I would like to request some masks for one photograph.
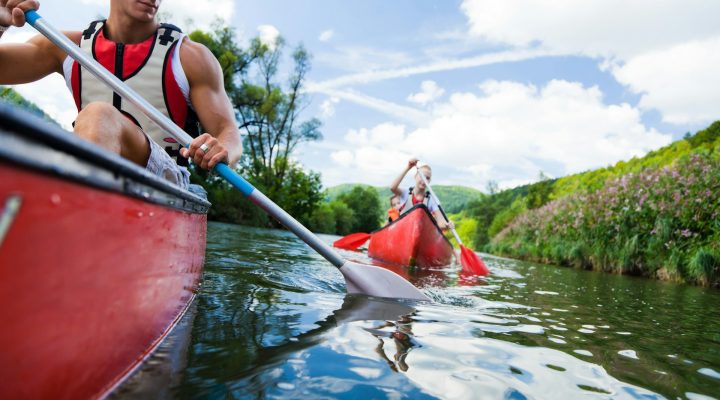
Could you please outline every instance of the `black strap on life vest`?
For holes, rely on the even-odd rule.
[[[101,22],[105,23],[105,20],[95,20],[97,21],[92,21],[88,28],[82,32],[83,38],[83,39],[88,40],[94,35],[97,29],[97,25]]]
[[[427,199],[429,203],[429,199],[431,195],[429,190],[426,190],[426,193],[425,198],[423,201],[424,203],[425,201],[426,198]],[[414,187],[410,187],[408,193],[409,196],[413,196],[413,193]]]

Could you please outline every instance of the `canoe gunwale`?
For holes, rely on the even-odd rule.
[[[4,144],[0,147],[0,159],[19,166],[49,174],[97,188],[122,194],[152,203],[186,212],[206,214],[210,206],[209,202],[151,173],[118,155],[106,151],[77,137],[73,134],[17,107],[0,103],[0,135]]]

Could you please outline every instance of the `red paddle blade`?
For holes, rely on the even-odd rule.
[[[370,238],[370,234],[364,233],[353,233],[335,241],[333,244],[334,247],[350,250],[354,250],[362,245]]]
[[[481,259],[471,250],[467,248],[463,245],[461,245],[461,255],[460,259],[463,271],[477,275],[484,276],[489,275],[490,271]]]

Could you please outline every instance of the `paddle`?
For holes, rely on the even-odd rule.
[[[235,172],[227,164],[216,164],[214,170],[266,212],[277,220],[322,256],[340,270],[346,282],[347,292],[381,297],[404,298],[418,300],[430,300],[427,296],[406,280],[396,274],[382,268],[347,261],[325,243]],[[150,119],[174,137],[178,142],[187,147],[192,140],[190,136],[157,110],[149,103],[98,63],[65,36],[49,24],[34,9],[26,12],[26,19],[30,24],[94,75],[109,86],[122,97],[136,106]]]
[[[464,246],[459,236],[453,227],[451,230],[461,250],[460,262],[464,270],[471,273],[484,276],[490,274],[489,270],[482,260],[478,257],[476,253]],[[417,172],[426,186],[429,192],[436,203],[446,221],[450,223],[450,221],[443,209],[439,200],[430,186],[420,168],[416,166]]]
[[[366,242],[370,239],[371,235],[367,233],[353,233],[336,240],[333,244],[334,247],[340,248],[348,250],[355,250]]]

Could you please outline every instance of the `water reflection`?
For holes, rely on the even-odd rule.
[[[373,328],[366,328],[364,329],[378,338],[379,342],[375,350],[378,355],[387,362],[389,367],[395,372],[405,372],[409,369],[406,359],[408,354],[412,348],[420,346],[413,338],[412,329],[412,314],[407,314],[402,316],[396,321],[386,321],[383,325]],[[385,351],[385,341],[387,338],[392,339],[395,347],[395,352],[392,361]],[[391,331],[383,330],[389,327]]]

